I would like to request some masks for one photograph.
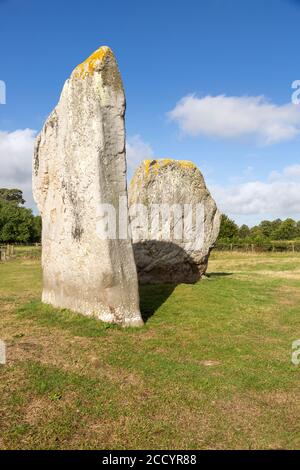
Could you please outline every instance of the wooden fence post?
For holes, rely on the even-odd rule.
[[[6,251],[4,246],[4,248],[0,247],[0,259],[1,261],[5,261],[6,259]]]

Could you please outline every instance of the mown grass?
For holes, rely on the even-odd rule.
[[[21,258],[23,257],[32,258],[37,258],[41,256],[41,246],[39,245],[26,246],[20,245],[16,245],[18,246],[14,246],[14,256]]]
[[[300,392],[299,388],[300,368],[291,364],[292,342],[300,337],[300,254],[252,254],[215,252],[211,256],[207,278],[194,285],[158,285],[140,287],[141,308],[146,324],[142,329],[122,329],[64,310],[55,309],[40,303],[41,273],[39,260],[19,259],[0,264],[0,336],[8,345],[8,363],[0,367],[0,445],[1,449],[20,448],[46,449],[96,448],[113,449],[156,448],[166,449],[251,448],[299,448],[300,440]]]

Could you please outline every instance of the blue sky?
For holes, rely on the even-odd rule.
[[[1,46],[0,79],[6,83],[6,105],[0,105],[0,186],[18,186],[24,189],[28,205],[33,206],[30,190],[30,162],[33,138],[57,102],[64,82],[75,67],[101,45],[109,45],[116,55],[124,82],[127,100],[126,124],[127,128],[129,171],[144,157],[171,158],[192,160],[199,166],[220,208],[239,222],[253,224],[262,219],[291,216],[300,219],[300,105],[291,104],[292,82],[300,78],[299,45],[300,2],[293,0],[156,0],[74,1],[0,0],[0,42]]]

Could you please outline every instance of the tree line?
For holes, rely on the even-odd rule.
[[[18,189],[14,189],[0,188],[0,243],[22,243],[26,244],[40,242],[41,240],[41,229],[42,225],[40,216],[35,216],[32,211],[33,210],[24,207],[25,202],[22,191]]]
[[[300,221],[296,221],[291,218],[288,218],[284,220],[279,219],[273,220],[275,221],[264,220],[257,225],[251,228],[245,224],[239,227],[236,223],[223,213],[221,221],[221,227],[217,243],[250,243],[257,244],[268,243],[274,241],[287,241],[300,240]]]

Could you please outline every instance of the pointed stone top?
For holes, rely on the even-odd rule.
[[[93,75],[96,69],[99,65],[104,59],[107,55],[113,56],[113,53],[111,49],[107,46],[102,46],[98,49],[83,62],[76,67],[74,71],[75,76],[76,76],[83,79],[90,75]]]

